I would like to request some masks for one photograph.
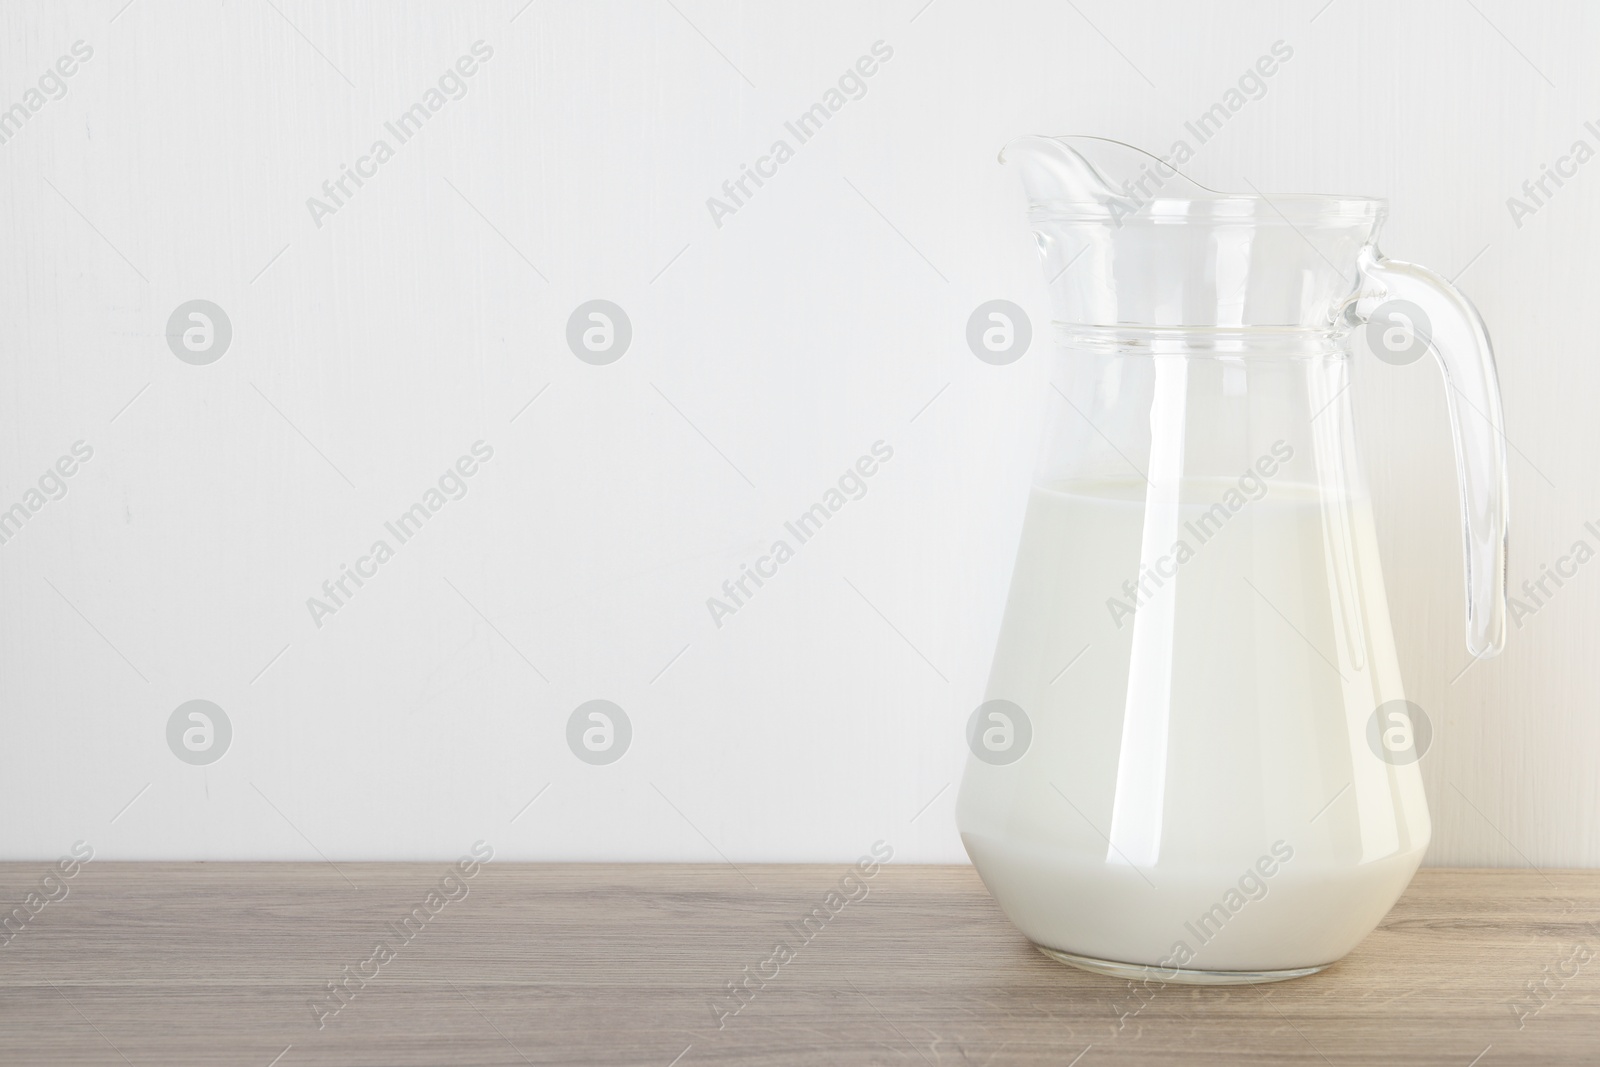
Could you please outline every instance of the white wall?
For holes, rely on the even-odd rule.
[[[1581,325],[1600,279],[1593,248],[1600,162],[1517,228],[1504,201],[1600,118],[1591,46],[1600,21],[1584,4],[1301,2],[742,4],[706,0],[404,4],[94,2],[13,4],[0,13],[0,106],[10,106],[78,39],[94,54],[0,151],[0,507],[11,505],[80,439],[94,454],[0,552],[0,857],[54,856],[80,837],[108,857],[443,858],[484,837],[506,858],[844,860],[883,837],[903,860],[963,861],[952,818],[964,720],[980,698],[1028,476],[1045,345],[1009,368],[980,364],[962,336],[975,305],[1003,296],[1045,320],[1044,289],[998,146],[1022,132],[1092,132],[1163,148],[1278,39],[1295,55],[1196,161],[1196,176],[1220,186],[1373,193],[1393,200],[1385,250],[1460,277],[1497,341],[1512,455],[1514,585],[1553,561],[1599,517],[1595,358]],[[1441,386],[1430,362],[1397,369],[1360,354],[1356,394],[1407,688],[1439,731],[1425,764],[1439,864],[1596,865],[1600,564],[1586,568],[1512,635],[1508,653],[1465,672],[1454,470]],[[880,439],[894,450],[868,487],[719,630],[705,600]],[[314,626],[307,601],[479,439],[494,458],[335,615]],[[705,203],[881,39],[894,52],[852,100],[720,229]],[[494,55],[338,212],[315,224],[305,203],[480,39]],[[563,340],[572,309],[593,297],[616,301],[632,319],[632,346],[611,366],[580,363]],[[565,746],[568,713],[594,697],[625,707],[635,735],[621,762],[591,768]],[[197,697],[223,707],[234,731],[225,759],[194,768],[167,749],[168,716]],[[226,310],[232,346],[207,367],[175,359],[163,335],[174,308],[201,297]]]

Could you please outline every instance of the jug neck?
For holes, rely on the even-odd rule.
[[[1185,177],[1173,162],[1103,138],[1027,138],[1008,145],[1001,160],[1018,163],[1029,200],[1029,220],[1043,263],[1055,321],[1084,326],[1334,328],[1359,287],[1359,262],[1375,245],[1385,211],[1383,200],[1361,197],[1240,195],[1215,192]]]
[[[1138,489],[1163,480],[1205,483],[1236,478],[1270,456],[1295,459],[1273,483],[1307,493],[1319,487],[1342,497],[1366,495],[1357,451],[1349,386],[1350,365],[1342,345],[1309,346],[1295,357],[1250,358],[1236,353],[1184,346],[1170,352],[1132,358],[1126,351],[1084,346],[1058,348],[1045,397],[1047,431],[1035,481],[1046,486],[1125,483]]]

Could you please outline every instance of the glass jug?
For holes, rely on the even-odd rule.
[[[986,699],[968,721],[969,758],[958,801],[958,828],[975,867],[1009,919],[1046,954],[1091,971],[1170,982],[1258,982],[1308,975],[1341,958],[1378,924],[1416,872],[1432,833],[1417,760],[1425,725],[1404,700],[1366,486],[1357,457],[1349,388],[1352,330],[1364,328],[1376,355],[1396,364],[1433,350],[1444,372],[1456,449],[1465,534],[1467,648],[1477,658],[1498,654],[1504,642],[1507,500],[1501,407],[1489,338],[1472,304],[1439,276],[1376,251],[1384,201],[1357,197],[1217,194],[1183,177],[1175,163],[1102,138],[1028,138],[1008,146],[1001,161],[1019,163],[1056,320],[1051,419],[1034,480]]]

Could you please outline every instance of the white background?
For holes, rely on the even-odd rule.
[[[1504,202],[1600,118],[1595,17],[1584,4],[1348,0],[1259,3],[732,3],[707,0],[453,4],[105,2],[9,4],[0,15],[0,106],[10,106],[80,38],[95,54],[0,153],[0,507],[8,506],[80,438],[95,455],[0,554],[0,858],[53,857],[82,837],[104,858],[449,858],[482,837],[504,858],[844,861],[882,837],[903,861],[964,861],[952,818],[965,718],[981,697],[1031,463],[1046,344],[1008,368],[980,364],[963,340],[967,316],[983,300],[1011,298],[1045,321],[1044,287],[998,147],[1021,133],[1099,133],[1162,150],[1280,38],[1295,55],[1202,152],[1192,172],[1215,187],[1373,194],[1392,199],[1384,250],[1459,277],[1496,339],[1511,445],[1514,587],[1600,521],[1595,353],[1582,327],[1600,281],[1593,245],[1600,163],[1593,163],[1518,229]],[[1437,729],[1424,768],[1435,824],[1432,864],[1598,864],[1600,564],[1592,564],[1511,634],[1508,653],[1465,672],[1456,486],[1442,389],[1431,360],[1395,369],[1359,352],[1355,394],[1407,689]],[[317,629],[305,603],[479,438],[495,457],[347,606]],[[745,608],[716,629],[704,603],[881,438],[895,457]],[[304,203],[481,38],[494,57],[344,208],[317,228]],[[881,39],[894,58],[720,229],[704,204]],[[567,715],[592,697],[616,700],[632,717],[633,746],[618,764],[588,767],[565,747]],[[167,716],[194,697],[223,706],[235,730],[228,755],[206,769],[181,764],[165,746]],[[232,348],[209,367],[179,362],[163,336],[172,309],[195,297],[216,301],[233,322]],[[625,307],[635,338],[619,363],[590,367],[565,347],[567,316],[592,297]]]

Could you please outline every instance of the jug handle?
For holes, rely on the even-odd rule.
[[[1360,293],[1351,309],[1356,323],[1370,326],[1368,334],[1372,349],[1383,359],[1386,352],[1415,350],[1416,338],[1433,351],[1442,371],[1454,441],[1463,518],[1467,648],[1475,658],[1488,658],[1503,651],[1506,633],[1506,566],[1508,527],[1508,496],[1503,411],[1491,343],[1485,325],[1472,303],[1449,282],[1420,265],[1384,258],[1371,247],[1362,255]]]

